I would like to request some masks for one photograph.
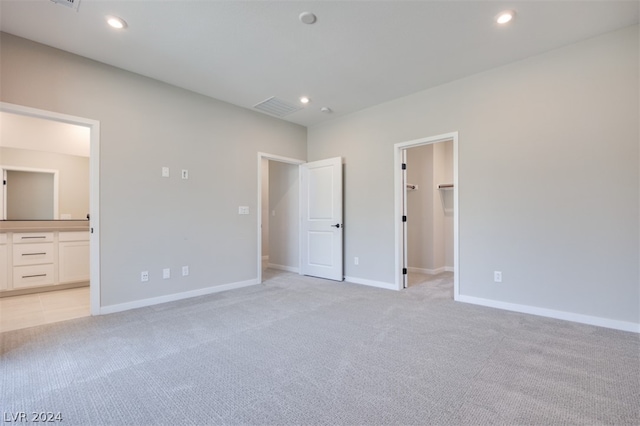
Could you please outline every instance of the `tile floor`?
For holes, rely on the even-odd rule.
[[[84,287],[25,295],[0,298],[0,332],[25,328],[82,317],[90,315],[90,304],[89,287]]]

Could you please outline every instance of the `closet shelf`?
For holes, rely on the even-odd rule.
[[[438,187],[438,189],[452,189],[454,188],[454,184],[439,184]]]

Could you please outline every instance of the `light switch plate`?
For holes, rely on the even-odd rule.
[[[249,213],[249,207],[247,206],[239,206],[238,210],[238,214],[243,215],[248,215]]]
[[[182,175],[182,179],[187,179],[189,178],[188,174],[188,170],[187,169],[183,169],[182,172],[181,177]]]
[[[162,177],[169,177],[170,175],[169,167],[162,167]]]

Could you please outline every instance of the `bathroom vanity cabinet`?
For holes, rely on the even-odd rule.
[[[89,242],[88,222],[85,227],[77,226],[66,227],[61,223],[51,223],[48,228],[44,227],[21,227],[14,224],[3,223],[0,229],[0,296],[20,294],[57,288],[87,285],[90,279]]]

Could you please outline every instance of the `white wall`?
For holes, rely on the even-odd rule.
[[[308,140],[309,161],[343,155],[347,171],[345,182],[345,258],[360,257],[359,267],[346,262],[346,276],[394,283],[394,199],[393,144],[454,131],[459,131],[459,230],[460,294],[465,297],[539,308],[608,320],[627,325],[640,324],[639,255],[639,184],[638,29],[637,25],[392,101],[309,129]],[[493,270],[503,271],[503,284],[493,283]]]
[[[250,282],[257,279],[257,182],[256,152],[262,151],[293,158],[306,158],[306,128],[237,107],[147,78],[6,34],[1,33],[0,94],[2,101],[96,120],[100,120],[101,305],[105,307],[228,284]],[[172,279],[163,280],[160,272],[168,266],[173,270]],[[182,278],[178,272],[181,265],[190,265],[190,275]],[[150,272],[150,282],[140,283],[140,273],[143,269]],[[251,215],[237,215],[241,205],[250,207]],[[162,166],[170,167],[171,178],[161,178]],[[180,169],[189,169],[189,180],[180,180]]]
[[[261,202],[262,204],[261,221],[262,226],[261,245],[262,258],[269,257],[269,184],[269,160],[265,158],[261,158]]]
[[[435,269],[434,262],[434,251],[438,249],[434,241],[434,225],[433,190],[434,184],[433,161],[433,145],[425,145],[409,149],[406,154],[407,172],[407,184],[417,185],[418,189],[414,190],[407,190],[407,266],[412,270],[418,269],[423,271]]]

